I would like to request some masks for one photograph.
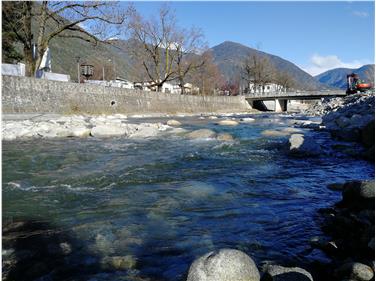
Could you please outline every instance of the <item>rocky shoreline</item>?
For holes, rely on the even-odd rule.
[[[342,200],[331,208],[319,210],[319,215],[323,232],[332,239],[328,240],[316,237],[311,239],[312,247],[322,250],[333,261],[324,267],[329,280],[344,280],[363,281],[374,280],[375,269],[374,264],[375,254],[375,223],[375,198],[374,193],[375,185],[374,178],[370,181],[351,181],[344,183],[328,185],[329,189],[342,192]],[[322,122],[316,124],[308,123],[299,125],[317,130],[329,131],[333,138],[351,143],[359,143],[364,147],[359,156],[374,163],[375,151],[375,98],[374,93],[348,95],[344,98],[334,98],[321,101],[315,104],[305,112],[309,116],[322,116]]]
[[[121,137],[135,139],[140,139],[156,137],[162,133],[171,133],[180,134],[188,132],[178,126],[182,125],[179,121],[171,119],[164,123],[159,122],[147,123],[130,123],[125,115],[115,114],[117,115],[99,116],[61,116],[53,118],[34,120],[27,119],[25,120],[13,120],[3,121],[2,132],[2,140],[7,141],[33,139],[43,139],[62,138],[75,137],[80,138],[93,137],[97,138],[114,137]],[[188,138],[215,138],[217,134],[212,134],[208,136],[198,134],[193,136],[187,135]],[[225,119],[219,122],[219,125],[235,125],[239,122]]]
[[[328,185],[328,188],[336,192],[342,192],[342,200],[334,205],[333,207],[319,210],[321,218],[321,226],[325,234],[331,238],[329,240],[316,238],[311,239],[311,243],[312,247],[322,250],[332,261],[330,265],[331,270],[327,273],[331,274],[332,280],[356,280],[363,281],[374,280],[374,272],[375,230],[374,226],[375,214],[375,182],[374,181],[350,181],[345,183]]]
[[[348,142],[354,142],[362,144],[365,149],[361,152],[362,157],[370,161],[374,161],[375,157],[375,98],[374,93],[366,93],[362,94],[354,94],[341,98],[324,99],[324,100],[318,102],[304,112],[306,114],[312,116],[321,116],[322,120],[321,124],[300,124],[303,126],[310,127],[317,130],[324,130],[329,132],[336,139]]]
[[[164,123],[158,122],[142,123],[133,121],[138,118],[153,117],[151,116],[132,116],[132,121],[129,120],[128,116],[121,114],[114,115],[102,115],[98,116],[82,115],[70,115],[66,116],[58,115],[42,115],[34,117],[18,118],[13,117],[2,121],[2,140],[7,141],[33,139],[45,139],[75,137],[79,138],[92,137],[102,138],[107,137],[120,137],[138,139],[156,137],[164,132],[180,134],[187,132],[183,129],[178,127],[182,125],[179,121],[172,119]],[[253,118],[236,119],[229,117],[243,114],[240,113],[236,114],[223,114],[219,117],[215,115],[208,115],[205,117],[201,116],[200,119],[205,119],[206,117],[211,120],[218,119],[217,125],[228,126],[236,126],[241,122],[245,123],[254,122]],[[177,117],[184,117],[187,115],[177,115]],[[195,138],[195,134],[193,137],[188,135],[188,138]],[[212,135],[207,138],[217,137]],[[160,117],[168,117],[167,115]]]

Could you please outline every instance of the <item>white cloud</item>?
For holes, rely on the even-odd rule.
[[[310,74],[314,76],[335,68],[358,68],[366,64],[372,63],[374,63],[368,60],[354,60],[350,62],[343,62],[338,56],[334,55],[322,56],[318,54],[314,54],[310,59],[310,65],[301,68]]]
[[[353,11],[352,15],[353,13],[353,15],[358,17],[365,18],[369,16],[369,14],[367,12],[363,11]]]

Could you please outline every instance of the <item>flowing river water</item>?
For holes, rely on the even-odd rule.
[[[3,194],[3,225],[18,221],[29,222],[38,229],[36,236],[42,232],[55,233],[52,240],[31,239],[32,242],[12,244],[12,249],[2,247],[22,260],[29,247],[46,248],[45,255],[52,252],[50,244],[57,241],[67,249],[63,261],[52,254],[48,264],[56,271],[51,273],[51,269],[39,269],[45,276],[31,275],[36,280],[56,280],[58,275],[65,280],[185,280],[187,270],[194,259],[209,251],[226,247],[240,249],[253,257],[259,267],[265,261],[297,265],[316,260],[325,261],[326,257],[317,250],[310,250],[309,238],[322,235],[317,218],[318,209],[332,205],[340,199],[340,194],[327,189],[327,184],[349,180],[374,178],[374,167],[368,162],[350,157],[332,148],[334,142],[327,133],[304,129],[306,134],[312,135],[324,148],[322,156],[311,158],[295,158],[288,156],[283,149],[288,136],[274,137],[264,136],[260,133],[267,129],[277,129],[291,126],[292,116],[271,114],[251,116],[257,121],[232,127],[214,125],[215,120],[192,117],[178,118],[186,129],[208,128],[218,132],[231,133],[237,141],[228,143],[211,140],[190,140],[178,135],[165,134],[157,138],[134,140],[122,138],[95,139],[62,139],[3,142]],[[38,255],[30,258],[31,264],[17,270],[30,270],[39,261],[46,262],[45,257]],[[121,260],[110,265],[105,263],[113,256]]]

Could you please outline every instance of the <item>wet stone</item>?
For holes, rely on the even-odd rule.
[[[101,261],[101,265],[103,269],[121,270],[125,270],[134,268],[136,265],[136,260],[133,256],[129,255],[125,256],[108,256],[104,257]]]
[[[260,276],[258,270],[253,260],[247,255],[241,251],[230,249],[222,249],[218,251],[208,253],[193,262],[189,270],[187,281],[260,281]]]

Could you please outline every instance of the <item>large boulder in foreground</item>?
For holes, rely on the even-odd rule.
[[[253,260],[247,255],[239,250],[229,249],[220,249],[222,250],[207,253],[193,262],[189,270],[187,281],[259,281],[260,277],[259,272]]]
[[[342,195],[343,198],[341,204],[345,207],[363,209],[375,209],[375,181],[350,181],[345,184],[343,188]]]
[[[186,135],[188,138],[193,139],[212,139],[216,137],[216,133],[214,131],[207,129],[200,129],[191,132]]]
[[[314,156],[318,155],[322,153],[322,150],[319,144],[317,144],[313,138],[306,136],[302,134],[292,134],[290,138],[289,139],[289,154],[296,156]]]
[[[313,281],[313,278],[311,274],[305,270],[301,268],[295,267],[290,267],[292,268],[275,265],[269,265],[266,269],[266,270],[261,280],[264,281]]]

